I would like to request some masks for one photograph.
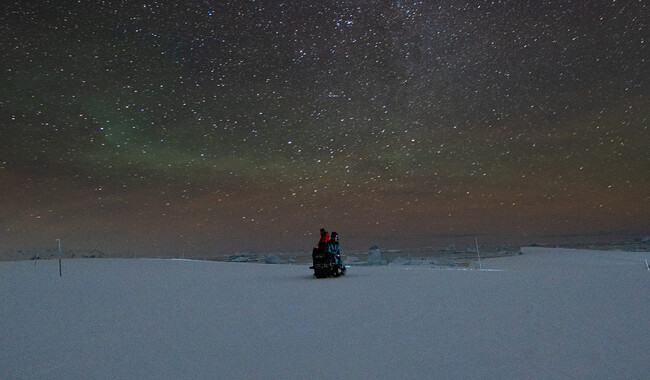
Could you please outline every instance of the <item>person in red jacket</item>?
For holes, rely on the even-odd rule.
[[[317,249],[319,253],[323,253],[326,245],[329,240],[330,240],[329,234],[324,228],[320,228],[320,239],[317,246]]]

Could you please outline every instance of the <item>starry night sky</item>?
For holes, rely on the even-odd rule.
[[[321,226],[341,233],[343,248],[420,247],[476,236],[483,241],[528,243],[546,239],[647,234],[650,217],[650,95],[649,6],[646,1],[213,1],[12,1],[3,6],[0,111],[0,250],[49,246],[59,237],[70,247],[102,249],[109,252],[174,253],[311,250]]]

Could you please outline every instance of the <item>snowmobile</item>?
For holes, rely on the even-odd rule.
[[[314,248],[312,253],[313,265],[309,268],[314,270],[314,276],[317,278],[338,277],[346,274],[346,267],[342,263],[338,264],[341,260],[336,258],[334,255],[325,252],[321,252],[316,248]]]

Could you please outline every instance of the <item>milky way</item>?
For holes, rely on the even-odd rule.
[[[518,241],[579,236],[647,234],[650,211],[648,8],[644,0],[580,2],[560,1],[236,1],[132,2],[16,1],[3,6],[0,124],[0,233],[2,250],[48,246],[58,237],[73,247],[147,253],[309,250],[320,226],[339,231],[348,247],[365,248],[374,244],[390,247],[423,246],[468,236],[497,241]]]

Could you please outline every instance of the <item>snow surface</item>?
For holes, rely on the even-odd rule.
[[[140,259],[63,259],[63,277],[59,277],[58,260],[0,262],[0,377],[6,379],[136,378],[141,379],[178,378],[339,378],[372,379],[379,378],[648,379],[650,370],[650,272],[645,265],[648,253],[612,252],[527,248],[521,256],[482,260],[483,270],[443,270],[417,266],[352,267],[343,279],[314,279],[307,266]]]

